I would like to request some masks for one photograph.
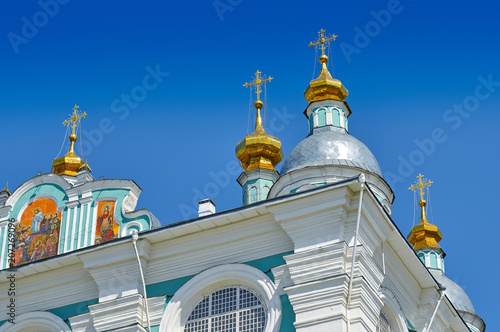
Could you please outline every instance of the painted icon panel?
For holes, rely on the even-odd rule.
[[[104,243],[116,238],[118,238],[119,230],[119,225],[115,222],[114,217],[115,201],[102,201],[98,203],[97,214],[97,220],[95,234],[95,244]]]
[[[62,212],[58,212],[56,203],[49,198],[41,198],[34,201],[27,206],[22,214],[19,222],[15,224],[15,253],[13,266],[17,266],[54,256],[58,254],[60,228]]]

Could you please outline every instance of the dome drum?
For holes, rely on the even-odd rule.
[[[351,113],[349,108],[341,102],[335,101],[321,101],[317,102],[311,103],[308,107],[304,112],[305,115],[308,119],[310,132],[316,128],[320,128],[326,126],[332,126],[345,129],[348,132],[348,122],[347,118]]]
[[[300,192],[358,177],[360,173],[365,174],[367,183],[379,201],[390,214],[394,198],[394,194],[388,184],[379,176],[375,174],[367,172],[363,169],[355,167],[336,164],[327,165],[307,166],[303,168],[293,170],[282,175],[272,188],[269,194],[269,198],[281,196]]]

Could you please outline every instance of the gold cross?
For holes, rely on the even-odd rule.
[[[86,112],[81,113],[79,109],[78,111],[79,106],[75,105],[75,107],[73,109],[73,114],[71,114],[69,119],[64,121],[63,124],[63,125],[67,125],[71,127],[72,127],[72,134],[75,134],[75,130],[79,123],[81,119],[81,118],[85,118],[86,114],[87,116]]]
[[[319,36],[318,40],[315,43],[311,42],[308,46],[312,48],[314,46],[321,44],[322,55],[324,56],[325,54],[325,44],[329,45],[329,43],[331,40],[335,40],[338,36],[333,34],[332,35],[331,37],[325,36],[325,32],[327,32],[323,29],[321,29],[318,34]]]
[[[426,179],[423,180],[425,181],[422,181],[423,175],[419,174],[418,178],[420,179],[413,185],[409,188],[411,190],[415,192],[418,190],[422,201],[423,199],[424,201],[424,187],[430,187],[433,182]]]
[[[249,83],[245,83],[244,86],[246,87],[250,86],[255,85],[256,87],[257,100],[260,101],[260,93],[262,92],[261,87],[262,84],[266,85],[265,84],[265,83],[272,80],[273,79],[271,76],[267,78],[263,78],[266,76],[262,76],[261,78],[260,74],[262,74],[258,69],[254,77],[254,81],[253,81]]]

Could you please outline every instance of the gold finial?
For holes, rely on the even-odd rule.
[[[317,41],[315,42],[311,42],[308,46],[312,48],[317,45],[321,45],[320,48],[321,48],[322,54],[319,59],[320,63],[324,63],[328,62],[328,58],[325,54],[325,50],[326,48],[325,44],[328,45],[331,40],[335,40],[338,36],[334,34],[331,34],[333,35],[329,37],[324,35],[326,31],[322,28],[318,33],[319,37]]]
[[[79,106],[75,105],[73,109],[73,113],[71,114],[69,119],[65,120],[62,125],[66,125],[72,127],[72,135],[75,135],[75,132],[76,128],[80,122],[81,118],[85,118],[87,114],[85,113],[87,112],[80,113],[80,110],[78,110]]]
[[[418,181],[408,189],[417,192],[417,190],[420,197],[419,205],[421,208],[421,222],[427,222],[425,207],[427,203],[424,199],[424,189],[430,187],[433,182],[426,179],[425,178],[422,182],[423,175],[419,173],[418,177]]]
[[[260,95],[262,91],[261,86],[262,84],[266,85],[266,82],[269,82],[274,78],[270,76],[271,77],[265,78],[265,76],[261,76],[262,72],[261,73],[258,69],[254,77],[253,81],[249,83],[245,83],[243,86],[247,87],[255,85],[256,87],[257,101],[255,101],[254,105],[257,110],[256,122],[255,129],[254,133],[265,133],[262,123],[262,119],[260,110],[263,108],[264,104],[260,99]]]
[[[258,70],[255,74],[254,79],[253,81],[249,83],[245,83],[243,86],[247,87],[255,85],[256,87],[257,100],[254,105],[258,109],[262,109],[263,105],[262,100],[261,102],[260,97],[261,91],[262,93],[261,86],[262,84],[266,85],[266,82],[270,81],[274,78],[270,76],[271,77],[265,78],[265,76],[260,77],[262,76],[259,75],[263,73]]]
[[[283,152],[281,147],[281,143],[278,138],[266,134],[263,127],[261,115],[261,110],[264,104],[260,99],[261,85],[272,80],[272,77],[265,78],[260,71],[256,71],[253,82],[243,84],[246,87],[256,85],[257,101],[253,104],[257,110],[255,129],[253,133],[248,135],[241,141],[237,144],[235,152],[237,157],[240,161],[242,167],[246,172],[254,169],[266,169],[276,171],[274,168],[283,158]]]
[[[426,216],[425,207],[427,203],[424,199],[424,189],[430,187],[433,182],[427,179],[423,179],[423,175],[419,173],[417,182],[408,189],[418,193],[420,196],[419,206],[421,207],[421,216],[420,223],[414,226],[408,236],[408,241],[413,245],[413,249],[417,250],[428,247],[434,248],[442,250],[438,243],[442,238],[442,234],[436,225],[429,223]]]
[[[67,126],[72,128],[72,132],[69,137],[70,142],[70,148],[68,152],[65,156],[58,158],[53,161],[53,173],[60,175],[69,175],[73,176],[77,174],[79,169],[83,164],[83,162],[80,157],[76,156],[74,149],[74,144],[77,139],[76,129],[80,123],[81,119],[86,117],[86,112],[81,112],[78,105],[74,105],[73,112],[68,119],[63,122],[63,125]]]
[[[424,200],[424,191],[425,187],[430,187],[433,182],[426,179],[425,178],[423,182],[422,180],[423,176],[424,175],[420,174],[417,176],[419,180],[413,185],[408,189],[414,191],[417,191],[418,189],[421,200]]]
[[[318,46],[319,44],[323,54],[319,57],[319,61],[322,65],[321,71],[318,77],[312,80],[304,92],[304,96],[309,103],[331,99],[340,101],[344,101],[348,94],[347,90],[339,80],[332,77],[327,67],[328,57],[325,53],[326,46],[329,45],[330,41],[336,39],[337,35],[327,36],[325,34],[325,30],[321,29],[319,32],[319,37],[317,41],[309,43],[309,47]]]

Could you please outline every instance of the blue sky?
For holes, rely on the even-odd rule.
[[[0,186],[8,182],[11,191],[37,172],[48,173],[64,139],[65,129],[62,125],[76,103],[89,114],[82,124],[83,133],[78,142],[96,177],[134,179],[143,190],[137,208],[148,208],[165,224],[194,217],[194,202],[210,194],[220,211],[241,206],[241,190],[236,180],[241,170],[235,171],[234,147],[247,133],[249,110],[249,90],[243,87],[257,69],[275,78],[267,88],[267,131],[281,139],[286,156],[307,134],[307,122],[302,112],[307,105],[302,93],[313,76],[315,52],[307,46],[321,28],[339,36],[332,46],[333,73],[349,89],[350,133],[365,143],[373,152],[397,196],[392,216],[404,235],[410,231],[413,220],[413,194],[407,189],[421,172],[436,183],[432,186],[432,218],[445,235],[441,244],[446,253],[447,275],[466,290],[479,314],[491,328],[495,325],[498,265],[496,239],[500,231],[497,207],[499,133],[500,85],[498,4],[492,2],[444,1],[431,3],[416,0],[339,2],[282,0],[158,1],[125,2],[109,1],[5,1],[0,4],[0,128],[2,135],[0,173]]]

